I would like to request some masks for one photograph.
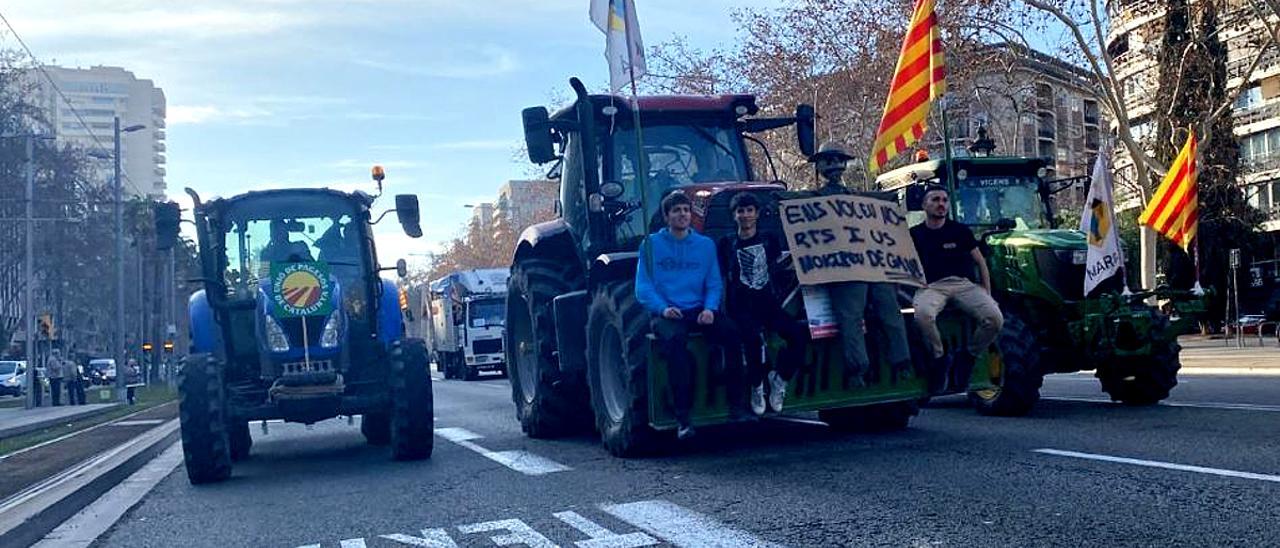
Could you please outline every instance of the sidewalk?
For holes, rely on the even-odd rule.
[[[102,413],[121,404],[115,403],[106,404],[91,404],[76,406],[42,407],[30,409],[16,408],[0,408],[0,439],[7,438],[42,429],[51,426]]]
[[[1243,340],[1244,348],[1237,347],[1236,339],[1228,340],[1197,335],[1179,336],[1179,343],[1182,347],[1180,358],[1182,366],[1179,375],[1253,375],[1280,376],[1280,347],[1273,336],[1264,337],[1262,346],[1259,346],[1257,337],[1246,335]]]

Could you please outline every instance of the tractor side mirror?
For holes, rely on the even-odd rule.
[[[523,108],[522,117],[527,151],[530,161],[537,164],[543,164],[557,159],[548,111],[544,106]]]
[[[816,151],[815,138],[815,114],[814,109],[811,105],[801,104],[795,108],[796,128],[798,146],[802,154],[806,157],[810,157],[814,155]]]
[[[179,235],[181,218],[180,208],[178,204],[173,202],[154,203],[154,211],[156,242],[156,249],[160,251],[169,250],[175,246]]]
[[[400,194],[395,196],[395,207],[398,219],[405,233],[412,238],[416,238],[421,237],[423,233],[420,224],[420,220],[419,205],[417,196],[413,194]]]
[[[407,265],[406,260],[402,258],[397,260],[396,265],[396,271],[399,278],[403,278],[407,277]]]

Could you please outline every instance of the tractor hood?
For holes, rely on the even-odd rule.
[[[306,352],[314,359],[336,356],[342,351],[347,334],[347,318],[343,306],[343,289],[337,278],[330,275],[332,310],[326,315],[293,316],[282,313],[273,298],[270,280],[264,280],[260,283],[255,305],[256,314],[255,325],[261,354],[276,360],[301,360]],[[306,348],[304,353],[304,340]]]
[[[990,238],[991,243],[1009,246],[1033,248],[1042,248],[1058,250],[1085,250],[1087,245],[1085,234],[1077,230],[1059,229],[1037,229],[1035,230],[1015,230],[1007,233],[994,235]]]

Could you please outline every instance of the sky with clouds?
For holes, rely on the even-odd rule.
[[[372,191],[367,172],[374,163],[387,167],[386,193],[416,192],[422,203],[425,237],[415,241],[398,234],[398,224],[385,223],[377,229],[382,260],[428,252],[457,233],[470,214],[463,205],[492,200],[503,181],[527,176],[529,166],[513,155],[522,138],[519,109],[568,95],[567,78],[578,75],[593,90],[607,82],[603,36],[589,21],[587,0],[0,0],[0,9],[42,62],[70,67],[121,66],[163,88],[167,98],[167,180],[171,197],[183,201],[181,187],[190,186],[205,196],[227,196],[253,189],[317,186]],[[769,0],[636,0],[645,42],[651,46],[680,34],[699,47],[726,45],[736,39],[729,12],[736,7],[777,5]],[[11,37],[0,34],[0,47],[17,48]]]

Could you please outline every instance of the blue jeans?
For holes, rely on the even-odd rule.
[[[866,331],[880,330],[888,347],[879,349],[879,354],[887,359],[895,368],[906,369],[911,361],[905,324],[897,299],[895,283],[838,282],[824,285],[828,290],[833,313],[840,327],[842,347],[847,369],[858,375],[863,375],[870,371],[872,366],[866,349],[865,336],[862,326],[868,304],[872,310],[872,316],[867,320]]]

